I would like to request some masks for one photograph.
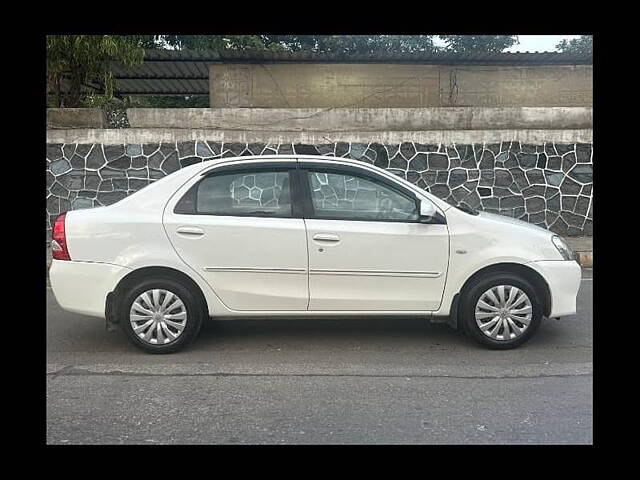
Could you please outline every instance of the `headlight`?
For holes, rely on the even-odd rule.
[[[554,245],[562,256],[564,260],[574,260],[575,258],[574,253],[564,240],[556,235],[552,237],[552,241]]]

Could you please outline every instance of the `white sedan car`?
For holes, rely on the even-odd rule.
[[[195,338],[204,319],[260,316],[348,316],[359,315],[422,316],[460,328],[486,346],[503,349],[519,346],[535,333],[543,318],[574,314],[582,272],[566,242],[547,230],[511,218],[454,207],[409,182],[375,166],[341,158],[295,155],[217,159],[186,167],[109,206],[66,212],[58,217],[53,227],[51,285],[59,306],[69,311],[102,318],[122,326],[135,345],[151,353],[175,352]]]

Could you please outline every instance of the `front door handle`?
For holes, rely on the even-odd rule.
[[[333,243],[338,242],[340,241],[340,237],[338,235],[332,234],[317,234],[313,236],[313,240],[323,242],[328,242]]]
[[[178,227],[176,231],[179,234],[186,235],[195,237],[204,235],[204,233],[205,233],[203,229],[198,227],[191,227],[181,226],[183,227]]]

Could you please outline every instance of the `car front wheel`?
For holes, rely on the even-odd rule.
[[[200,328],[202,321],[202,310],[197,300],[191,293],[188,288],[178,281],[168,278],[142,280],[126,292],[121,303],[119,322],[129,337],[136,346],[150,353],[169,353],[178,351],[194,339]]]
[[[498,272],[486,275],[477,280],[467,289],[462,299],[461,312],[461,319],[465,332],[484,345],[494,349],[508,349],[517,347],[533,336],[539,327],[542,319],[542,305],[538,294],[533,286],[525,279],[519,276],[508,272],[502,273]]]

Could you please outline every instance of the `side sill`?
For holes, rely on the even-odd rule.
[[[433,315],[428,318],[431,323],[445,323],[454,329],[458,329],[458,323],[457,319],[458,315],[459,297],[460,293],[456,293],[453,299],[449,315]]]

